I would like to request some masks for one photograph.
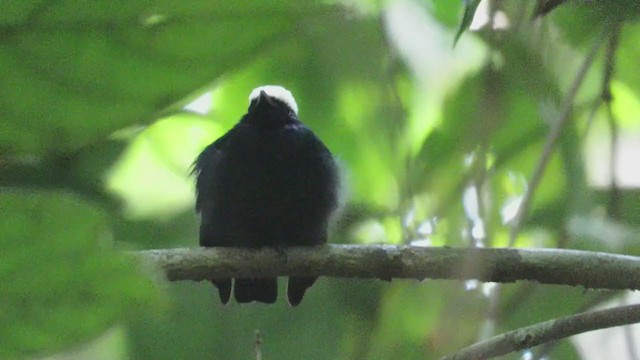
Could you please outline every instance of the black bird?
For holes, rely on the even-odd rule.
[[[251,248],[270,247],[282,251],[291,246],[312,246],[326,243],[330,218],[338,207],[339,169],[331,153],[316,135],[297,118],[298,108],[292,94],[282,87],[269,85],[256,88],[250,94],[248,111],[232,129],[210,145],[199,155],[194,164],[197,197],[195,210],[201,214],[200,246],[245,247]],[[277,298],[277,278],[258,278],[235,278],[234,293],[237,303],[255,302],[274,303]],[[300,303],[306,290],[315,282],[316,277],[289,277],[287,291],[289,303],[294,306]],[[218,289],[222,303],[227,304],[231,293],[232,279],[218,278],[210,280]]]

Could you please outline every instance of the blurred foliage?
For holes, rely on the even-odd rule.
[[[164,295],[117,250],[197,245],[197,219],[193,212],[193,185],[188,169],[199,151],[230,128],[246,111],[249,91],[260,84],[281,84],[295,93],[302,119],[318,134],[344,165],[349,197],[332,241],[457,246],[507,246],[511,222],[568,90],[585,55],[603,28],[620,29],[612,65],[601,55],[591,67],[573,105],[569,123],[545,172],[516,246],[569,248],[639,254],[640,198],[638,177],[626,182],[622,170],[616,187],[592,179],[609,177],[610,123],[602,86],[607,66],[613,66],[611,109],[621,139],[638,139],[640,104],[640,8],[637,1],[401,0],[387,3],[375,1],[203,1],[132,0],[125,2],[8,0],[0,13],[0,338],[0,358],[23,358],[57,353],[60,358],[73,357],[83,343],[92,358],[119,359],[251,359],[257,330],[264,336],[263,353],[265,359],[433,359],[478,340],[493,320],[497,333],[585,309],[615,294],[588,292],[573,288],[514,284],[502,286],[497,315],[489,312],[491,283],[430,281],[377,281],[321,279],[299,307],[219,304],[209,284],[165,283],[170,305],[159,310],[155,305]],[[578,358],[571,342],[563,341],[550,349],[553,358]],[[602,154],[606,165],[595,166],[593,158]]]
[[[3,260],[0,266],[0,281],[3,295],[0,299],[0,358],[10,358],[62,349],[77,342],[90,340],[127,314],[150,305],[154,294],[151,281],[136,274],[136,268],[131,260],[109,248],[105,214],[95,207],[71,194],[40,191],[4,191],[0,196],[0,228],[3,229],[0,244]],[[63,221],[62,216],[74,222]]]
[[[462,18],[460,25],[454,39],[454,45],[458,41],[461,35],[470,27],[473,20],[475,16],[476,11],[482,0],[468,0],[464,2],[464,10]]]

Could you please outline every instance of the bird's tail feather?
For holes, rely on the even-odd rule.
[[[290,277],[288,283],[287,291],[288,299],[289,303],[293,306],[297,306],[301,302],[306,290],[314,284],[318,277]]]
[[[252,301],[256,301],[270,304],[276,302],[277,296],[277,278],[245,278],[235,279],[234,293],[236,301],[239,303],[247,303]]]
[[[227,304],[230,298],[231,290],[231,279],[210,279],[210,282],[218,288],[219,296],[222,303],[223,304]]]

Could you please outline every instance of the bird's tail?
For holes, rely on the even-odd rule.
[[[277,278],[245,278],[235,279],[234,293],[236,301],[239,303],[247,303],[252,301],[256,301],[270,304],[276,302],[277,296]]]
[[[210,282],[217,287],[219,294],[220,299],[223,304],[227,304],[230,298],[231,290],[231,279],[210,279]]]
[[[293,306],[297,306],[301,302],[306,290],[314,284],[318,277],[290,277],[288,283],[287,291],[288,299],[289,303]]]

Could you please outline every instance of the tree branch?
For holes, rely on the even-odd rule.
[[[319,247],[303,247],[289,248],[284,255],[272,249],[204,248],[185,248],[138,251],[135,255],[162,268],[170,281],[185,280],[201,280],[219,277],[259,277],[296,275],[356,278],[376,278],[387,280],[394,278],[430,279],[475,279],[487,282],[511,282],[526,280],[547,284],[560,284],[593,288],[620,289],[640,289],[640,257],[574,250],[545,249],[478,248],[420,247],[380,245],[328,245]]]
[[[456,360],[485,359],[506,354],[514,351],[526,349],[547,342],[590,331],[640,322],[640,305],[636,304],[574,315],[543,322],[499,335],[488,340],[474,344],[442,359],[443,360]]]
[[[528,189],[525,193],[517,212],[510,233],[508,245],[513,246],[526,220],[533,197],[541,181],[547,166],[550,161],[557,143],[565,127],[571,118],[570,114],[573,106],[574,100],[590,68],[596,57],[601,46],[606,40],[609,33],[609,27],[605,25],[600,34],[596,39],[590,50],[587,54],[572,83],[570,88],[564,98],[559,110],[558,119],[553,122],[540,158],[537,163],[528,185]]]

